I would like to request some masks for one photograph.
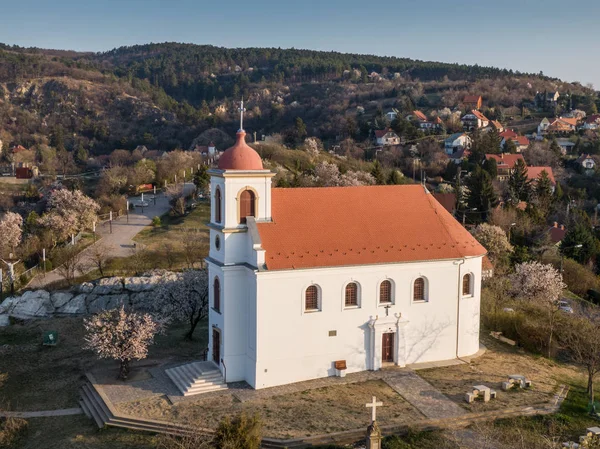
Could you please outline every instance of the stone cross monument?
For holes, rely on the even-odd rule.
[[[381,449],[381,444],[382,438],[381,431],[378,426],[376,420],[376,410],[378,406],[383,406],[383,402],[377,402],[376,398],[374,395],[372,398],[372,402],[366,404],[366,407],[372,409],[372,421],[370,425],[367,429],[366,444],[366,449]]]

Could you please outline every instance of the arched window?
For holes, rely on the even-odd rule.
[[[213,285],[213,303],[214,309],[218,312],[220,312],[220,300],[221,296],[220,287],[220,282],[218,277],[215,277]]]
[[[462,286],[462,295],[464,296],[468,296],[472,294],[471,291],[471,275],[466,273],[463,277]]]
[[[306,289],[305,294],[305,311],[315,311],[319,310],[319,288],[315,285],[311,285]]]
[[[219,187],[217,187],[215,193],[215,199],[214,197],[215,203],[215,222],[217,223],[221,223],[222,219],[222,200],[221,191]]]
[[[240,194],[239,218],[240,216],[239,224],[246,224],[246,217],[251,216],[255,216],[256,202],[256,197],[253,191],[249,190],[245,190]]]
[[[382,303],[391,303],[392,301],[392,285],[390,281],[388,280],[384,280],[380,285],[380,291],[379,302]]]
[[[416,301],[425,301],[425,281],[423,277],[419,278],[414,281],[413,290],[413,300]]]
[[[356,282],[352,282],[347,284],[345,290],[345,306],[348,307],[358,306],[358,286]]]

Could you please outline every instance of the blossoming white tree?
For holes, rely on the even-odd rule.
[[[195,329],[200,321],[206,317],[208,313],[208,275],[206,270],[190,270],[182,273],[178,279],[174,280],[164,279],[157,287],[154,294],[154,305],[156,312],[171,319],[189,323],[189,329],[184,338],[191,340]]]
[[[312,181],[316,185],[325,187],[340,186],[352,186],[371,185],[375,184],[375,179],[371,174],[364,172],[349,171],[341,175],[339,169],[336,164],[325,161],[315,166],[314,170],[315,174]]]
[[[495,262],[512,252],[513,248],[509,242],[506,233],[498,226],[483,223],[479,225],[472,231],[472,235],[488,250],[488,255],[491,260]]]
[[[53,191],[48,200],[48,212],[43,215],[39,221],[40,225],[49,229],[55,236],[57,240],[66,240],[70,234],[75,234],[85,229],[92,229],[93,222],[97,220],[97,213],[101,207],[94,200],[88,197],[78,190],[72,191],[65,189],[62,189]]]
[[[559,312],[558,303],[559,298],[566,286],[562,280],[562,275],[552,265],[533,261],[515,265],[515,272],[510,277],[513,295],[524,300],[532,301],[543,307],[547,311],[548,339],[547,343],[548,356],[550,357],[556,314]]]
[[[119,309],[104,311],[88,319],[84,319],[84,325],[86,332],[84,348],[93,350],[100,358],[112,359],[120,361],[119,379],[126,380],[128,376],[130,361],[143,359],[147,357],[149,345],[153,344],[154,336],[163,330],[164,322],[158,320],[148,313],[127,312],[123,306]]]
[[[0,218],[0,256],[4,254],[12,251],[21,243],[22,237],[22,230],[23,220],[20,214],[11,212],[7,212],[4,216]]]

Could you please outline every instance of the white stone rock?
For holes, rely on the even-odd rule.
[[[91,283],[89,282],[85,282],[81,284],[80,284],[78,289],[80,293],[90,293],[93,291],[94,287],[95,286]]]
[[[55,312],[62,314],[83,314],[87,313],[86,303],[86,299],[87,295],[85,294],[79,294],[73,298],[67,303],[61,307]]]
[[[9,316],[8,314],[0,314],[0,327],[6,327],[10,325],[10,321]]]
[[[113,294],[122,292],[123,288],[122,278],[118,277],[107,278],[101,279],[95,287],[93,291],[94,294],[101,295]]]
[[[24,293],[13,305],[9,311],[9,315],[21,318],[38,317],[44,317],[54,313],[54,308],[50,300],[50,293],[44,290],[39,290],[37,291],[29,291]]]
[[[149,277],[129,277],[124,279],[124,285],[125,289],[134,292],[139,292],[153,290],[160,281],[160,276],[151,276]]]
[[[17,297],[7,297],[0,305],[0,313],[7,313],[9,309],[11,309]]]
[[[91,296],[96,296],[93,298],[88,297],[87,303],[88,313],[97,313],[105,310],[109,310],[114,309],[123,305],[129,305],[129,296],[126,294],[121,294],[119,295],[89,295]]]
[[[58,309],[62,307],[66,304],[72,299],[74,295],[72,293],[66,292],[56,292],[51,294],[50,299],[55,309]]]

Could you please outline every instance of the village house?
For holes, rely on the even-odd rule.
[[[514,169],[515,165],[518,160],[522,160],[524,164],[525,162],[522,154],[513,154],[504,153],[500,154],[485,154],[486,160],[492,159],[496,160],[497,166],[497,179],[501,181],[506,181]]]
[[[450,155],[448,155],[449,160],[453,162],[458,165],[462,164],[462,162],[466,160],[470,157],[471,153],[469,149],[463,148]]]
[[[600,114],[593,114],[586,118],[582,128],[586,130],[595,130],[599,128],[600,128]]]
[[[471,112],[465,115],[461,118],[461,122],[463,127],[466,131],[471,131],[473,130],[487,127],[489,124],[489,119],[480,112],[476,110],[472,110]]]
[[[517,136],[511,136],[503,137],[500,146],[504,149],[507,142],[510,141],[514,142],[517,150],[517,152],[521,152],[527,149],[530,143],[529,139],[524,136],[515,135]]]
[[[576,161],[580,166],[586,170],[593,170],[595,167],[595,162],[593,158],[588,154],[582,154]]]
[[[385,146],[394,145],[400,145],[400,137],[390,128],[389,128],[385,130],[376,130],[375,133],[376,144]]]
[[[554,192],[556,184],[552,168],[548,166],[527,166],[527,179],[532,183],[533,187],[542,174],[542,172],[546,172],[552,186],[552,192]]]
[[[576,144],[577,143],[573,142],[567,138],[557,138],[556,141],[558,145],[559,145],[561,149],[561,153],[564,155],[571,152],[574,148]]]
[[[455,133],[445,139],[444,144],[446,154],[451,155],[456,152],[463,149],[467,149],[471,147],[472,140],[467,134],[463,133]]]
[[[462,103],[465,109],[468,110],[473,110],[473,109],[477,110],[481,109],[482,105],[482,97],[477,95],[468,95],[463,98],[463,99]]]
[[[388,112],[387,111],[386,116],[387,120],[390,122],[394,121],[397,117],[398,113],[396,110],[393,110]]]
[[[440,129],[443,125],[442,121],[438,116],[430,120],[428,118],[425,114],[418,110],[415,110],[410,116],[412,121],[416,122],[421,130]]]
[[[490,123],[490,127],[500,133],[504,132],[505,130],[504,126],[498,121],[494,120],[491,120]]]
[[[273,189],[270,182],[275,174],[264,168],[260,156],[245,143],[245,131],[239,130],[235,145],[223,153],[216,169],[209,170],[211,181],[210,250],[206,259],[209,281],[209,359],[229,382],[245,381],[255,389],[368,370],[378,370],[387,365],[405,366],[416,362],[434,362],[473,355],[479,350],[480,304],[482,258],[487,252],[422,185]],[[399,221],[389,217],[405,217]]]

